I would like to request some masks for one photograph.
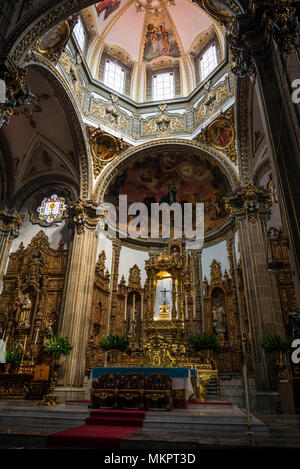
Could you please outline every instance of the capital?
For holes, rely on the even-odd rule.
[[[0,210],[0,231],[4,234],[8,235],[10,241],[11,241],[19,236],[19,229],[22,224],[24,220],[25,215],[5,208],[6,209]]]
[[[78,200],[70,204],[68,211],[68,223],[71,228],[76,231],[77,234],[81,234],[87,229],[91,230],[95,230],[98,223],[101,218],[97,211],[98,207],[97,203],[91,200],[86,200],[79,198]]]
[[[268,218],[270,215],[270,210],[273,203],[270,190],[255,186],[251,183],[250,183],[230,195],[225,200],[225,206],[230,214],[230,218],[233,223],[235,223],[243,218],[247,218],[252,224],[258,221],[259,217],[264,218]]]

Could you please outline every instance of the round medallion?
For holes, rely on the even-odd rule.
[[[60,49],[68,41],[70,34],[70,28],[68,22],[65,20],[59,23],[52,28],[42,36],[42,38],[38,41],[37,48],[40,53],[45,54],[51,51],[55,51]]]
[[[96,139],[92,139],[91,146],[91,150],[94,157],[106,162],[110,161],[116,156],[117,152],[117,147],[118,147],[116,139],[110,135],[106,134],[102,134],[94,138]]]
[[[228,147],[234,140],[234,130],[231,124],[227,120],[223,119],[220,119],[215,121],[209,126],[208,131],[209,143],[217,149],[224,149]]]

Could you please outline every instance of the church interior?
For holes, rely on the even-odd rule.
[[[299,428],[300,396],[300,158],[300,76],[299,1],[215,0],[3,0],[0,4],[0,422],[0,449],[15,446],[49,448],[155,448],[157,428],[161,428],[160,448],[175,448],[181,438],[199,448],[208,435],[252,445],[279,446],[285,437],[273,429],[278,422],[299,435],[290,442],[300,448]],[[182,214],[187,206],[191,207],[190,229],[196,231],[197,207],[201,207],[201,246],[191,243]],[[169,230],[161,213],[155,223],[151,207],[159,205],[169,209]],[[122,432],[116,422],[124,421]]]

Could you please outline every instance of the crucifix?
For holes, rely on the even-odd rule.
[[[166,293],[171,291],[167,290],[166,289],[165,287],[162,291],[159,292],[163,293],[164,297],[164,301],[163,305],[167,305],[166,300]]]

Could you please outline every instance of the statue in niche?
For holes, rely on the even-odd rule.
[[[218,304],[214,306],[212,311],[213,319],[213,324],[214,332],[218,335],[222,334],[225,335],[227,330],[226,323],[226,315],[225,311],[223,307],[219,302]]]
[[[24,296],[21,291],[22,290],[19,290],[17,296],[13,305],[13,315],[16,322],[19,323],[20,317],[20,313],[22,304],[24,297]]]
[[[30,319],[32,307],[32,302],[30,298],[28,293],[26,293],[22,302],[20,313],[20,318],[18,322],[19,326],[29,328],[30,326]]]

